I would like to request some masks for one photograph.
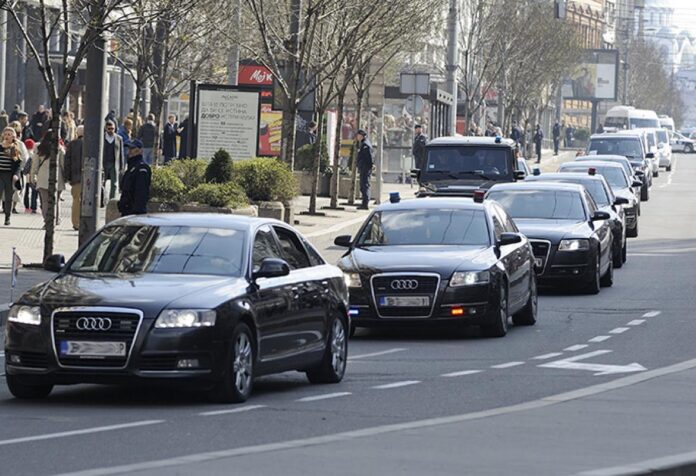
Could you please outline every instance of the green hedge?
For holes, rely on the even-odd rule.
[[[223,149],[219,149],[214,155],[208,164],[205,173],[205,178],[208,183],[226,183],[232,180],[233,176],[233,165],[232,160],[228,152]]]
[[[215,207],[223,207],[238,208],[248,205],[248,200],[244,191],[233,183],[219,184],[206,183],[198,185],[187,194],[187,201],[205,204]]]
[[[173,169],[169,167],[157,167],[152,170],[151,186],[150,191],[151,198],[157,200],[165,202],[178,201],[182,197],[186,191],[186,187]]]
[[[275,158],[254,158],[235,162],[233,168],[233,182],[238,184],[243,189],[250,200],[255,201],[279,201],[286,202],[291,200],[297,195],[298,187],[295,177],[287,165]]]
[[[206,182],[206,170],[208,166],[208,162],[203,159],[179,159],[170,162],[169,167],[179,178],[185,186],[187,190],[193,189],[199,185]]]

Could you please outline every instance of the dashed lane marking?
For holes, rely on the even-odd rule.
[[[29,442],[61,438],[73,436],[97,433],[124,429],[159,424],[164,422],[166,420],[143,420],[129,423],[89,428],[84,429],[30,436],[4,440],[0,440],[0,446],[4,446]]]
[[[403,351],[408,350],[405,348],[394,348],[383,351],[358,355],[354,356],[348,358],[349,361],[358,359],[374,357],[379,356],[386,355]]]
[[[641,317],[649,318],[656,317],[661,314],[661,311],[651,311],[646,313]]]
[[[509,362],[501,364],[491,366],[491,368],[498,369],[504,369],[513,367],[526,364],[522,361],[515,361],[513,362]]]
[[[631,329],[627,327],[620,327],[613,329],[608,333],[612,334],[621,334]]]
[[[628,326],[637,326],[642,324],[647,321],[644,319],[636,319],[627,323]]]
[[[296,401],[301,402],[310,402],[328,399],[334,398],[351,395],[351,392],[338,392],[334,393],[326,394],[304,397],[296,400]]]
[[[483,372],[480,370],[466,370],[462,371],[458,371],[444,374],[440,375],[443,377],[456,377],[470,375],[471,375]]]
[[[564,351],[569,351],[571,352],[580,350],[588,347],[588,345],[586,344],[580,344],[576,345],[570,346],[564,349]]]
[[[389,389],[398,388],[402,387],[409,386],[421,383],[421,381],[415,380],[408,380],[406,381],[395,382],[393,383],[380,385],[372,387],[374,389]]]
[[[611,338],[611,336],[603,335],[605,336],[598,336],[588,340],[588,342],[597,343],[605,341]]]
[[[218,415],[227,414],[240,413],[262,408],[266,408],[266,405],[250,405],[242,407],[231,409],[213,411],[203,412],[199,413],[199,415],[204,416],[214,416]]]
[[[535,360],[544,360],[559,356],[563,355],[562,354],[562,352],[555,352],[551,353],[540,355],[532,358]]]

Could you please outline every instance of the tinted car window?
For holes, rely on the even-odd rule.
[[[320,266],[326,264],[325,260],[321,256],[311,244],[304,239],[301,239],[308,253],[311,265],[314,266]]]
[[[668,134],[666,130],[660,130],[656,132],[658,139],[659,142],[661,143],[665,143],[669,142]]]
[[[310,262],[307,254],[295,233],[282,227],[274,227],[284,254],[286,260],[292,269],[296,269],[305,268],[310,266]]]
[[[629,186],[624,172],[622,169],[613,167],[593,167],[597,169],[597,173],[603,176],[609,185],[613,188],[625,188]],[[577,167],[570,166],[566,167],[562,167],[560,171],[563,172],[587,172],[588,168],[587,166],[583,167],[581,166]]]
[[[642,157],[643,155],[640,139],[636,137],[637,138],[598,138],[592,139],[588,148],[589,153],[594,151],[599,155],[622,155],[628,157]]]
[[[601,181],[597,180],[579,180],[570,179],[566,180],[553,180],[555,181],[567,183],[574,183],[582,185],[585,187],[596,204],[601,207],[606,206],[610,204],[610,199],[605,188]]]
[[[646,128],[659,127],[659,119],[639,118],[630,118],[629,121],[630,126],[632,129],[639,128]]]
[[[513,219],[521,218],[562,219],[576,220],[581,221],[585,219],[585,213],[581,198],[578,192],[537,190],[495,190],[490,192],[489,197],[499,203]]]
[[[370,219],[357,241],[356,246],[409,245],[464,245],[489,246],[489,233],[484,211],[478,210],[452,210],[428,209],[426,210],[400,210],[376,212]]]
[[[447,175],[452,174],[455,178],[461,178],[466,179],[468,175],[477,178],[477,175],[482,174],[494,179],[510,176],[512,172],[509,169],[509,151],[500,147],[487,147],[463,146],[459,147],[433,147],[428,150],[428,154],[425,173],[432,176],[431,179],[437,179],[439,174],[443,178],[454,178]]]
[[[253,249],[253,256],[252,261],[253,269],[256,270],[260,267],[262,261],[267,258],[274,258],[285,259],[272,231],[269,226],[263,226],[257,232],[254,240]]]
[[[175,226],[110,226],[101,231],[78,255],[68,270],[78,272],[121,273],[206,274],[240,276],[244,264],[245,233],[239,230]]]

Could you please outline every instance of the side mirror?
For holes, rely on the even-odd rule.
[[[509,245],[516,244],[522,242],[522,236],[518,233],[505,232],[501,234],[500,238],[497,243],[499,247]]]
[[[351,240],[351,236],[349,235],[340,235],[342,236],[337,236],[334,241],[334,245],[342,247],[350,247],[352,242]]]
[[[643,182],[638,180],[634,180],[632,183],[632,187],[642,187],[643,183]]]
[[[523,180],[525,179],[527,175],[525,171],[521,170],[516,170],[514,174],[515,178],[518,180]]]
[[[645,175],[643,171],[639,170],[636,170],[635,173],[635,175],[639,176],[643,176]]]
[[[614,201],[614,205],[625,205],[629,204],[629,200],[627,198],[623,197],[616,197]]]
[[[650,152],[646,154],[646,158],[649,159],[654,159],[655,157],[654,153]]]
[[[289,265],[284,260],[275,258],[265,258],[261,263],[260,267],[257,271],[253,273],[252,278],[254,280],[261,278],[272,278],[286,276],[290,273]]]
[[[65,259],[64,255],[60,254],[55,254],[50,256],[45,260],[43,265],[45,270],[55,272],[60,272],[65,265]]]
[[[593,221],[602,221],[610,219],[610,215],[608,212],[600,211],[595,211],[591,219]]]
[[[412,169],[411,168],[410,173],[411,178],[419,179],[421,174],[421,170],[419,169]]]

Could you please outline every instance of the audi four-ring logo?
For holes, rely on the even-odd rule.
[[[80,330],[106,331],[112,328],[112,322],[110,318],[106,318],[98,317],[94,318],[82,317],[77,320],[76,325],[77,329]]]
[[[396,279],[391,282],[391,288],[394,290],[414,290],[418,288],[419,284],[417,280],[413,279]]]

